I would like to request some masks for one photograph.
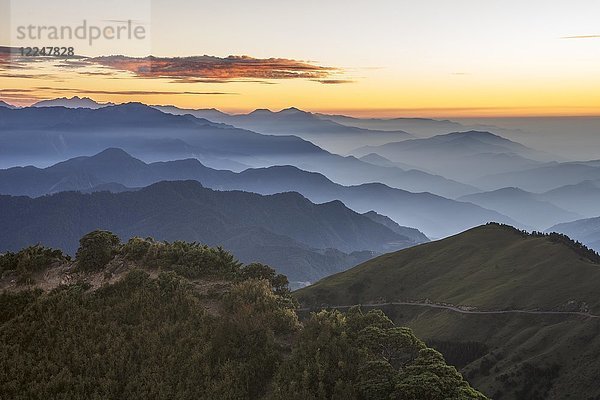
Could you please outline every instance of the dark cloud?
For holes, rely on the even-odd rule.
[[[290,79],[305,79],[320,80],[325,79],[340,71],[335,68],[325,67],[302,61],[276,58],[264,59],[259,59],[246,56],[231,56],[223,58],[203,55],[205,56],[163,58],[150,56],[142,58],[137,58],[125,56],[111,56],[88,58],[86,62],[123,71],[131,72],[139,77],[148,78],[167,78],[189,82],[221,82]]]
[[[349,83],[353,81],[339,78],[343,71],[338,68],[320,66],[313,62],[279,58],[260,59],[247,56],[229,56],[224,58],[205,55],[185,57],[157,57],[151,56],[138,58],[121,55],[94,57],[21,57],[19,49],[8,47],[0,47],[0,70],[16,69],[31,70],[27,73],[34,79],[34,70],[39,66],[40,71],[47,64],[85,76],[104,76],[108,78],[126,78],[128,74],[141,78],[156,78],[169,79],[174,83],[225,83],[240,82],[266,84],[274,84],[277,80],[300,79],[312,80],[325,84],[334,84]]]
[[[40,86],[30,89],[0,89],[0,95],[4,96],[15,95],[21,95],[21,96],[39,93],[39,92],[74,93],[80,95],[92,95],[96,94],[107,95],[190,95],[237,95],[237,93],[227,92],[211,92],[189,91],[157,91],[123,90],[116,91],[102,90],[91,90],[71,88],[62,88],[46,86]]]
[[[336,79],[322,79],[320,80],[314,80],[317,82],[324,84],[343,84],[356,82],[352,80]]]

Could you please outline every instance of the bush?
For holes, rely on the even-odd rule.
[[[80,246],[76,254],[76,258],[79,268],[86,271],[98,271],[108,264],[118,249],[120,242],[119,238],[113,233],[106,231],[97,230],[89,233],[82,237],[79,242]]]
[[[242,280],[247,280],[251,279],[258,280],[268,280],[275,292],[280,295],[286,295],[290,293],[289,288],[289,282],[286,276],[281,274],[277,274],[275,270],[267,265],[259,263],[252,263],[240,269],[240,276]]]
[[[44,270],[56,265],[70,260],[70,257],[63,254],[62,251],[49,248],[39,245],[34,245],[21,250],[16,253],[10,252],[0,255],[0,277],[6,272],[11,271],[16,274],[16,280],[18,285],[32,284],[34,281],[33,274]]]

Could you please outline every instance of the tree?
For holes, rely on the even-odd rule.
[[[240,270],[240,276],[242,280],[254,279],[257,280],[268,280],[275,292],[281,295],[287,295],[289,292],[289,282],[286,276],[281,274],[276,274],[275,270],[267,265],[259,263],[251,263]]]
[[[79,268],[86,271],[96,271],[101,269],[109,263],[118,249],[120,242],[119,237],[109,231],[95,230],[82,237],[79,241],[80,245],[76,254],[76,258]]]

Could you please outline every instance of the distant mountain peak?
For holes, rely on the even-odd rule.
[[[89,160],[102,163],[108,166],[116,166],[125,164],[138,163],[142,164],[144,162],[134,157],[122,149],[118,148],[108,148],[94,155],[86,158]]]
[[[128,153],[120,148],[111,147],[104,150],[100,152],[93,156],[94,157],[114,157],[116,156],[121,157],[134,158]]]
[[[308,112],[301,110],[295,107],[288,107],[290,108],[283,109],[278,113],[284,114],[288,114],[299,113],[308,114]]]
[[[78,108],[83,108],[96,109],[114,105],[114,103],[100,103],[88,97],[74,96],[70,98],[66,97],[62,97],[53,99],[45,100],[40,101],[32,105],[32,107],[55,107]]]
[[[13,105],[8,103],[1,100],[0,101],[0,107],[4,108],[13,109],[17,108],[17,107]]]
[[[258,115],[273,114],[273,111],[272,111],[268,109],[255,109],[255,110],[249,113],[248,115]]]

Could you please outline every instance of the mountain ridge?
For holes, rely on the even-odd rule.
[[[297,193],[289,192],[266,196],[238,191],[217,191],[206,188],[196,181],[165,181],[131,192],[116,193],[100,192],[89,194],[65,192],[33,199],[26,197],[0,196],[0,203],[4,212],[0,217],[5,230],[0,235],[1,251],[14,250],[32,243],[39,243],[64,250],[73,254],[77,247],[77,237],[95,229],[106,229],[114,232],[123,238],[152,236],[162,240],[180,240],[195,241],[239,250],[247,262],[258,261],[279,266],[293,281],[313,281],[336,270],[349,267],[351,263],[371,257],[374,252],[411,245],[410,239],[371,219],[352,211],[338,201],[316,205]]]
[[[213,189],[224,190],[236,189],[266,194],[297,190],[312,201],[318,203],[340,199],[349,207],[359,212],[376,211],[389,217],[401,225],[416,227],[429,236],[438,237],[447,235],[468,227],[491,221],[514,223],[510,218],[469,203],[459,202],[427,193],[414,193],[375,183],[350,186],[337,185],[325,176],[317,173],[304,171],[294,166],[279,166],[246,170],[240,173],[211,169],[192,159],[147,164],[132,157],[120,149],[108,149],[95,156],[75,158],[44,169],[32,167],[18,167],[0,171],[0,192],[5,194],[38,196],[50,193],[48,189],[55,187],[54,191],[75,190],[86,190],[103,183],[115,183],[130,187],[143,187],[162,180],[194,179]],[[109,157],[108,161],[98,162],[104,157]]]

